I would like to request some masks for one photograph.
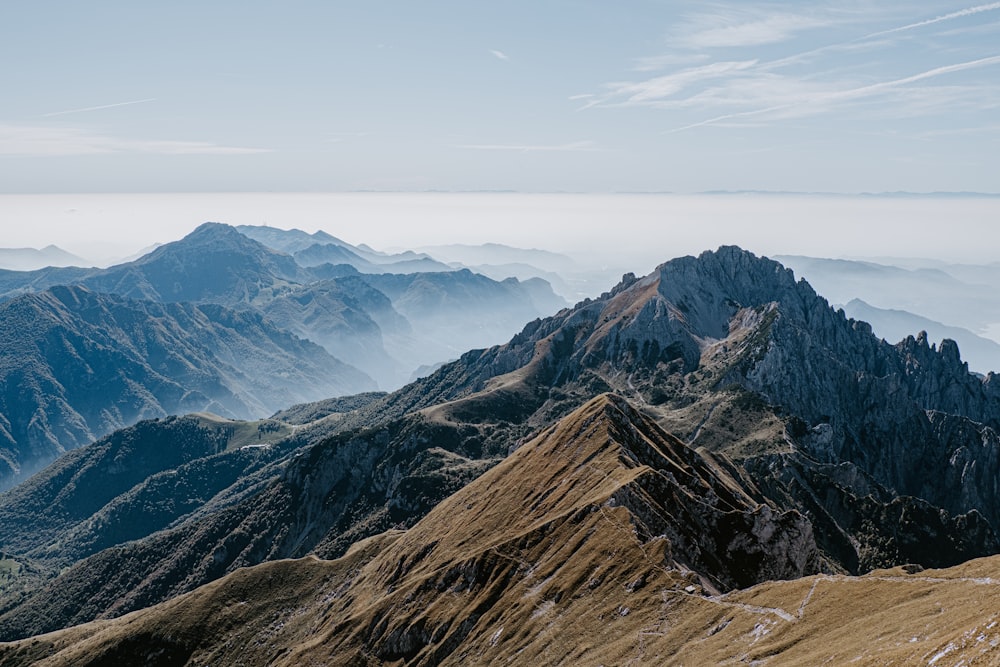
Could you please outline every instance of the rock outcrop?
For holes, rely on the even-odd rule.
[[[299,428],[284,454],[159,533],[90,555],[7,611],[8,637],[63,624],[140,609],[265,560],[306,555],[350,558],[350,544],[372,537],[391,558],[363,577],[377,588],[346,594],[353,584],[338,573],[347,625],[326,630],[336,643],[386,661],[442,661],[472,637],[490,643],[475,630],[492,609],[507,609],[522,621],[528,607],[512,598],[497,606],[526,562],[574,582],[554,589],[546,601],[589,600],[579,582],[608,580],[596,575],[613,553],[624,558],[613,577],[653,606],[652,590],[723,590],[815,572],[843,575],[902,565],[940,568],[998,551],[996,379],[969,374],[949,343],[933,349],[916,338],[895,347],[876,338],[867,324],[849,319],[775,262],[729,247],[716,252],[667,262],[647,277],[626,276],[614,290],[529,324],[505,345],[470,352],[398,391],[297,407],[279,416]],[[392,610],[412,610],[402,622],[365,604],[389,591]],[[505,461],[442,506],[438,503],[505,457]],[[609,525],[617,526],[621,537],[613,546],[600,536]],[[462,595],[457,608],[439,596],[449,590]],[[607,591],[619,612],[632,604]],[[392,528],[412,529],[405,535],[373,536]],[[50,603],[56,590],[64,593],[59,610]],[[494,633],[505,611],[488,625]],[[663,575],[655,588],[642,583]]]

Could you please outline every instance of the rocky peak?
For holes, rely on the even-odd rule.
[[[168,302],[214,302],[226,305],[246,304],[285,289],[287,285],[304,282],[308,277],[291,256],[271,249],[241,234],[233,227],[219,223],[204,223],[182,239],[161,246],[138,260],[111,268],[88,277],[84,283],[100,291],[118,293],[135,298],[143,298]]]

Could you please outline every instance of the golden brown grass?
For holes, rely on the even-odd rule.
[[[546,431],[470,485],[441,504],[411,530],[384,534],[357,544],[339,561],[280,561],[242,570],[179,598],[112,621],[102,621],[0,647],[0,664],[56,666],[109,664],[382,665],[860,665],[1000,665],[1000,558],[984,559],[946,570],[907,574],[901,567],[860,577],[820,576],[764,584],[718,597],[703,594],[697,574],[671,565],[670,546],[663,538],[640,539],[629,511],[612,500],[616,492],[645,472],[617,445],[610,422],[611,401],[601,396]]]

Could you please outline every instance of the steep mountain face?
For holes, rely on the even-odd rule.
[[[911,511],[950,513],[941,521],[955,550],[916,548],[902,551],[932,558],[924,565],[945,566],[996,549],[993,527],[1000,525],[1000,504],[969,471],[984,469],[986,477],[998,473],[992,446],[1000,413],[994,376],[979,378],[968,373],[951,342],[936,350],[916,340],[894,347],[874,337],[868,324],[849,320],[779,264],[732,247],[672,261],[641,280],[629,275],[611,292],[528,326],[507,345],[468,354],[430,376],[376,402],[346,422],[422,409],[434,410],[458,421],[493,421],[499,413],[507,422],[542,426],[598,392],[612,390],[633,398],[670,430],[714,451],[726,451],[750,470],[776,501],[797,506],[807,498],[826,498],[813,506],[816,521],[824,525],[824,547],[841,554],[837,560],[855,572],[895,562],[902,544],[928,544],[901,509],[880,511],[887,523],[861,532],[845,508],[859,508],[872,501],[878,507],[896,498]],[[950,415],[965,427],[943,433],[931,418],[937,412]]]
[[[0,271],[0,298],[8,298],[57,285],[79,284],[96,291],[161,302],[215,303],[240,310],[255,310],[268,316],[280,327],[321,344],[333,355],[346,360],[376,379],[383,388],[394,389],[404,384],[419,367],[441,363],[468,349],[488,345],[506,339],[530,319],[556,310],[566,303],[541,279],[495,281],[468,271],[456,272],[413,252],[389,256],[346,244],[329,235],[251,227],[242,229],[263,241],[254,240],[227,224],[205,223],[181,240],[161,246],[140,259],[106,269],[49,269],[28,273]],[[301,266],[292,256],[264,244],[298,252],[306,252],[318,242],[336,255],[316,260],[359,258],[363,270],[383,272],[438,271],[433,273],[408,273],[399,275],[361,274],[349,264]]]
[[[508,459],[443,502],[405,534],[384,538],[376,556],[349,574],[337,576],[339,589],[322,610],[306,608],[317,624],[317,642],[293,647],[279,629],[267,650],[249,660],[274,660],[279,650],[291,651],[280,664],[304,664],[322,652],[326,661],[343,665],[368,655],[382,661],[431,664],[462,658],[465,647],[486,643],[511,647],[536,618],[552,613],[546,624],[577,609],[601,610],[624,617],[619,600],[636,601],[659,597],[662,590],[713,590],[775,578],[798,577],[817,566],[817,553],[807,521],[795,512],[782,513],[753,499],[724,463],[691,450],[617,398],[602,395],[524,445]],[[222,642],[209,646],[202,636],[193,643],[170,648],[185,654],[185,661],[209,658],[228,662]],[[112,639],[90,656],[140,657]],[[161,640],[150,638],[141,649],[143,657],[155,655]]]
[[[250,605],[270,620],[240,621],[240,642],[261,639],[260,659],[299,664],[313,648],[341,658],[419,664],[486,662],[492,659],[546,662],[551,630],[576,639],[560,656],[620,662],[636,651],[636,634],[663,623],[661,651],[679,650],[674,603],[705,621],[716,608],[711,624],[683,626],[709,637],[746,624],[753,597],[714,594],[767,579],[826,572],[831,578],[909,563],[939,568],[998,551],[996,378],[970,375],[950,342],[933,348],[920,337],[892,346],[875,337],[867,324],[848,319],[777,263],[726,246],[716,252],[670,261],[642,279],[629,275],[609,293],[529,324],[505,345],[471,352],[397,392],[303,405],[278,415],[296,435],[273,446],[278,455],[157,533],[87,555],[40,585],[28,586],[0,618],[0,631],[9,639],[143,608],[262,561],[312,554],[342,562],[272,565],[260,570],[323,604],[296,603],[295,611]],[[148,646],[186,662],[231,655],[201,628],[214,627],[200,611],[188,618],[184,605],[217,611],[231,602],[230,592],[270,586],[244,571],[151,613],[137,640],[79,629],[49,640],[52,651],[85,637],[91,655],[135,657]],[[168,609],[186,624],[181,634],[153,629]],[[625,627],[633,640],[610,631]]]
[[[208,302],[231,306],[256,303],[286,291],[290,285],[304,282],[309,277],[288,255],[274,251],[244,236],[228,225],[216,223],[205,223],[181,240],[163,245],[138,260],[101,271],[85,280],[84,284],[93,289],[131,297],[168,302]]]
[[[969,364],[969,369],[983,374],[993,371],[1000,371],[1000,343],[977,335],[967,329],[946,325],[905,311],[877,308],[859,299],[854,299],[842,306],[849,317],[867,322],[872,325],[875,334],[889,341],[900,341],[919,332],[924,331],[928,340],[937,341],[949,339],[957,343],[962,352],[962,359]]]
[[[4,484],[53,460],[60,453],[142,419],[176,413],[207,411],[244,418],[267,414],[298,399],[309,399],[373,388],[374,383],[358,370],[336,360],[318,346],[285,333],[254,313],[238,313],[216,305],[162,304],[96,293],[81,287],[56,287],[41,293],[19,297],[0,305],[0,439],[5,467],[0,477]]]
[[[975,561],[951,570],[921,572],[918,566],[883,570],[858,578],[830,575],[798,577],[815,563],[817,552],[804,516],[758,503],[727,463],[685,446],[618,398],[603,395],[575,411],[437,507],[409,531],[392,531],[358,543],[338,561],[286,560],[244,569],[188,594],[122,619],[93,623],[0,647],[0,660],[9,665],[200,664],[292,665],[325,664],[489,665],[504,664],[936,664],[946,657],[956,664],[990,664],[997,659],[999,617],[989,602],[996,596],[998,558]],[[796,577],[720,594],[714,586],[736,573],[747,579]]]

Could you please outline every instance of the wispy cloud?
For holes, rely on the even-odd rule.
[[[501,60],[505,61],[509,61],[510,59],[508,55],[501,51],[492,49],[488,51],[492,54],[492,55]]]
[[[651,104],[667,99],[694,85],[725,77],[737,72],[749,69],[758,63],[755,59],[746,61],[724,61],[682,70],[671,74],[636,82],[619,82],[607,84],[608,91],[604,95],[596,96],[585,107],[613,104],[622,106]]]
[[[149,98],[145,99],[135,100],[82,108],[59,111],[42,114],[42,117],[51,117],[72,114],[89,112],[106,109],[139,104],[151,102],[156,100],[156,98]]]
[[[1000,10],[1000,2],[975,6],[928,19],[865,35],[865,39],[907,31],[942,22],[952,20],[985,12],[990,11]]]
[[[783,110],[790,108],[793,105],[775,105],[775,106],[735,113],[725,114],[693,123],[669,130],[666,133],[670,134],[684,131],[704,126],[716,124],[733,119],[751,117]]]
[[[601,150],[593,142],[588,140],[555,145],[521,144],[468,144],[456,146],[463,149],[502,151],[533,152],[588,152]]]
[[[826,4],[799,5],[794,12],[773,5],[737,6],[730,4],[699,5],[699,12],[690,15],[671,33],[671,52],[633,61],[632,71],[667,70],[660,75],[606,83],[600,91],[571,98],[582,101],[581,110],[597,107],[643,107],[677,112],[670,115],[677,125],[667,133],[714,125],[756,127],[788,119],[847,112],[874,119],[984,113],[1000,108],[1000,78],[960,74],[1000,65],[1000,49],[982,39],[975,45],[945,38],[935,30],[936,40],[918,43],[902,39],[903,33],[1000,10],[1000,2],[990,2],[921,19],[899,20],[899,11],[912,11],[912,6],[833,8]],[[835,36],[827,44],[797,52],[788,48],[802,32],[816,30],[820,36]],[[717,48],[727,48],[727,59],[703,60]],[[891,13],[896,15],[896,27],[882,29]],[[924,65],[914,74],[907,64],[912,62]]]
[[[782,77],[756,78],[735,89],[740,92],[729,91],[729,102],[734,104],[752,101],[766,106],[719,115],[672,129],[668,132],[677,132],[719,123],[736,118],[761,117],[783,118],[813,115],[830,112],[839,106],[882,96],[903,95],[902,103],[893,107],[895,116],[954,109],[963,87],[950,87],[946,89],[926,88],[907,90],[911,85],[927,80],[972,69],[1000,65],[1000,55],[932,68],[913,75],[859,86],[835,85],[806,87],[793,85],[781,87],[774,85],[773,81],[789,81]],[[693,104],[699,102],[705,107],[709,98],[717,105],[725,103],[726,95],[717,90],[677,102],[676,106]]]
[[[643,72],[660,70],[671,66],[690,65],[710,59],[708,54],[698,53],[696,54],[663,54],[655,56],[648,56],[637,58],[634,63],[633,70]]]
[[[271,152],[267,149],[228,146],[198,141],[152,140],[125,139],[101,134],[78,128],[32,126],[0,124],[0,155],[37,156],[73,156],[127,153],[136,153],[170,155],[240,155]]]
[[[832,94],[832,96],[847,99],[866,96],[878,93],[891,88],[895,88],[928,79],[952,73],[993,65],[1000,64],[1000,54],[975,60],[938,67],[910,76],[860,87],[850,90]]]
[[[710,14],[702,14],[692,18],[690,22],[681,26],[675,37],[679,46],[691,49],[704,49],[758,46],[783,42],[803,31],[826,27],[832,23],[830,17],[790,13],[774,13],[761,19],[759,8],[752,11],[730,8],[726,12],[718,8]]]

